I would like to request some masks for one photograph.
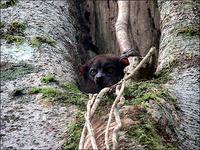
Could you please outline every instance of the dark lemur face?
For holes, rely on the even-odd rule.
[[[119,81],[123,78],[124,74],[123,70],[129,63],[127,58],[122,58],[115,56],[102,55],[98,55],[90,60],[84,65],[83,64],[80,68],[81,75],[85,76],[84,77],[85,82],[90,83],[86,86],[91,86],[91,90],[85,92],[94,93],[99,92],[102,88],[111,86]]]

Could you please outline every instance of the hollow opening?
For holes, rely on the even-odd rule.
[[[80,28],[79,45],[80,52],[81,56],[81,63],[83,64],[96,55],[101,54],[110,54],[120,55],[119,48],[116,38],[115,28],[114,27],[117,17],[117,1],[109,1],[109,7],[104,7],[108,5],[108,1],[95,1],[87,0],[85,1],[77,0],[76,3],[78,15],[78,24]],[[132,43],[133,48],[137,47],[143,57],[145,56],[152,46],[155,46],[157,50],[157,55],[153,56],[151,65],[149,65],[139,73],[144,79],[150,79],[153,75],[156,70],[157,64],[159,46],[160,38],[160,16],[158,8],[156,1],[140,1],[134,2],[130,1],[130,21],[128,26],[129,30],[129,37]],[[86,88],[87,84],[80,82],[80,88]]]

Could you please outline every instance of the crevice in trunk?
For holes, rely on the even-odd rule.
[[[117,17],[117,1],[103,1],[85,0],[87,1],[76,0],[77,14],[76,12],[78,26],[80,31],[79,35],[77,37],[79,44],[79,51],[81,55],[82,64],[86,62],[90,58],[98,54],[105,54],[112,53],[110,54],[120,55],[119,51],[119,47],[116,38],[115,25]],[[160,16],[157,4],[155,1],[130,1],[130,7],[129,30],[129,34],[130,39],[133,48],[139,49],[140,54],[144,57],[152,46],[155,46],[157,50],[157,54],[152,58],[151,64],[146,65],[146,67],[140,71],[140,78],[145,79],[150,79],[154,74],[156,70],[157,65],[159,45],[160,39]]]
[[[91,23],[91,13],[88,8],[89,7],[85,1],[77,0],[75,2],[76,12],[75,10],[76,16],[76,24],[80,32],[77,35],[77,39],[78,43],[79,51],[81,58],[81,62],[82,64],[86,62],[87,60],[96,55],[99,54],[99,49],[94,43],[92,40],[91,33],[90,25]]]

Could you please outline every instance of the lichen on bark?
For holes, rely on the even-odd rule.
[[[181,120],[179,128],[178,140],[180,145],[179,146],[180,149],[198,149],[199,145],[200,132],[199,129],[200,126],[199,121],[199,116],[200,112],[199,107],[199,87],[198,83],[199,69],[199,62],[198,64],[199,56],[199,19],[198,15],[199,9],[199,2],[190,0],[184,1],[171,1],[173,0],[166,1],[162,0],[158,0],[158,5],[160,10],[161,18],[161,36],[159,56],[159,64],[157,70],[157,74],[161,71],[172,62],[176,61],[176,65],[172,69],[169,75],[173,78],[167,82],[166,86],[173,95],[177,97],[177,103],[180,108]]]
[[[79,101],[75,101],[74,98],[68,103],[61,103],[61,98],[65,98],[63,101],[70,97],[77,97],[74,95],[67,96],[62,93],[63,88],[58,86],[58,83],[74,83],[77,78],[76,73],[76,65],[80,62],[76,40],[76,32],[77,30],[72,22],[73,16],[69,16],[69,2],[62,0],[59,1],[55,0],[42,1],[42,0],[33,1],[21,0],[5,0],[0,3],[3,4],[4,9],[1,9],[1,103],[1,117],[2,121],[1,132],[1,149],[56,149],[61,147],[65,137],[64,131],[69,122],[74,121],[77,108],[74,104],[84,104]],[[32,87],[38,87],[38,94],[28,94],[28,90]],[[49,74],[53,75],[56,80],[56,83],[51,77],[44,76]],[[35,39],[36,48],[31,43],[31,39]],[[59,102],[50,102],[54,97]],[[10,2],[17,2],[14,5]],[[22,42],[18,39],[23,39],[23,42]],[[61,96],[56,98],[53,96]]]

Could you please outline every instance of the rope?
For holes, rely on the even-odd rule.
[[[125,86],[126,81],[133,77],[138,70],[142,67],[142,65],[146,63],[152,55],[156,53],[156,48],[154,47],[152,47],[147,54],[137,66],[133,69],[134,68],[129,68],[129,70],[132,69],[130,73],[131,74],[126,75],[123,79],[116,84],[111,87],[107,87],[101,90],[97,96],[97,94],[93,94],[91,98],[89,100],[87,106],[87,111],[85,115],[86,122],[83,128],[79,144],[79,149],[84,149],[84,143],[87,132],[88,131],[92,146],[93,149],[98,149],[93,129],[91,124],[91,120],[100,102],[102,97],[109,91],[115,87],[115,92],[117,96],[116,95],[115,101],[114,101],[110,110],[109,117],[105,131],[105,143],[106,149],[110,149],[110,147],[108,143],[109,137],[109,129],[112,119],[113,114],[114,114],[116,123],[115,127],[113,131],[112,138],[113,149],[117,149],[119,148],[118,139],[118,133],[120,130],[122,125],[121,123],[119,110],[123,104],[123,100],[124,100],[123,94]]]

